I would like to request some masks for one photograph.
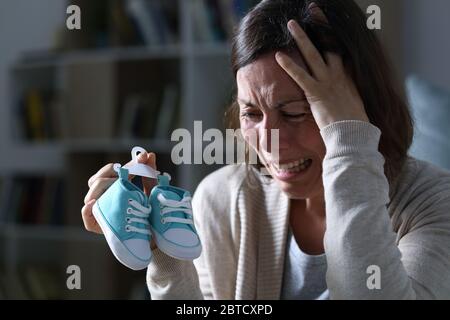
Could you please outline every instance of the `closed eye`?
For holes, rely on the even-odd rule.
[[[302,122],[307,119],[308,119],[308,116],[312,114],[310,112],[292,113],[281,112],[282,116],[287,120],[285,121],[296,122]]]
[[[241,114],[241,118],[246,119],[254,120],[259,119],[262,117],[262,114],[253,112],[244,112],[242,113]]]
[[[286,113],[282,113],[283,116],[290,118],[299,118],[304,117],[308,115],[307,113],[302,113],[294,114]]]

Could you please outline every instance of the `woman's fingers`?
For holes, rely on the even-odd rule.
[[[281,52],[277,52],[275,56],[278,63],[288,74],[305,92],[309,92],[313,87],[315,81],[308,72],[298,65],[292,58],[285,54]]]
[[[117,179],[118,175],[114,168],[114,164],[111,163],[106,165],[102,168],[94,175],[88,180],[88,185],[90,189],[88,193],[85,198],[85,203],[89,201],[94,198],[97,198],[108,189],[111,184]],[[137,159],[139,163],[147,164],[156,170],[156,155],[153,153],[140,153]],[[156,184],[156,179],[144,178],[143,179],[144,193],[145,191],[148,195],[151,190]],[[136,176],[129,174],[129,180],[131,181]],[[131,164],[131,160],[130,162],[127,164]]]
[[[118,176],[113,167],[115,165],[113,164],[108,164],[103,167],[94,175],[88,180],[88,184],[89,188],[90,188],[97,178],[117,178]]]
[[[152,251],[158,248],[157,247],[155,240],[154,242],[154,237],[152,237],[150,245],[150,247]]]
[[[314,77],[319,80],[326,78],[327,72],[326,65],[322,57],[317,49],[306,34],[298,23],[294,20],[290,20],[288,23],[288,28],[304,58],[306,63],[312,72]]]
[[[117,174],[114,169],[114,164],[108,164],[102,168],[94,175],[89,179],[88,184],[90,188],[84,199],[84,205],[81,211],[83,222],[86,229],[91,232],[102,234],[102,231],[95,218],[92,213],[92,209],[97,199],[99,199],[103,194],[117,179]],[[156,169],[156,155],[153,153],[141,153],[138,157],[138,162],[146,164]],[[155,179],[143,178],[144,192],[148,195],[153,187],[157,184]],[[129,180],[133,179],[135,177],[130,175]]]
[[[146,195],[150,195],[150,193],[153,188],[157,183],[157,180],[144,177],[142,179],[143,189],[144,187],[144,192]],[[144,163],[149,166],[156,170],[157,170],[156,165],[156,155],[153,153],[147,153],[147,158]]]
[[[97,178],[93,183],[91,187],[85,197],[84,201],[85,205],[94,199],[99,199],[102,194],[118,179],[114,178]]]
[[[137,162],[145,164],[147,160],[147,153],[140,153],[137,157]],[[135,177],[135,175],[129,174],[128,179],[130,181],[132,181]],[[128,162],[125,166],[131,165],[133,163],[133,159],[132,161]]]
[[[95,204],[96,200],[97,199],[92,199],[92,200],[85,204],[81,211],[83,222],[86,230],[99,234],[102,234],[102,231],[95,218],[92,212],[93,205]]]
[[[325,55],[327,65],[328,65],[331,70],[335,71],[339,71],[339,72],[344,70],[343,65],[342,57],[340,55],[333,53],[327,52]]]
[[[138,163],[146,164],[156,170],[157,170],[156,165],[156,155],[153,153],[140,153],[137,158]],[[142,177],[142,184],[144,189],[144,193],[148,195],[149,195],[153,187],[157,184],[157,180],[155,179],[151,179],[146,177]],[[132,175],[129,175],[129,180],[131,181],[136,176]]]
[[[88,180],[88,184],[89,188],[91,188],[94,182],[99,178],[117,178],[118,176],[117,172],[114,169],[114,164],[110,163],[101,168],[99,171]],[[141,153],[138,157],[138,162],[142,163],[146,163],[147,159],[147,154]],[[135,177],[133,175],[129,175],[129,180],[131,180]],[[127,165],[132,163],[132,161],[131,161],[126,164]]]

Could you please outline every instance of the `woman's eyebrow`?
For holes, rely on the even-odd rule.
[[[236,99],[238,103],[243,104],[250,107],[256,108],[258,107],[251,102],[240,98],[238,98]]]
[[[283,107],[289,104],[296,102],[302,102],[306,100],[305,96],[301,98],[291,99],[287,100],[277,103],[274,107],[274,109],[278,109]],[[257,108],[257,106],[251,102],[240,98],[237,98],[237,102],[245,105],[251,107]]]

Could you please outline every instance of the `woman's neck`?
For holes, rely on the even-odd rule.
[[[315,255],[324,254],[323,238],[325,233],[326,227],[325,200],[324,202],[324,196],[307,199],[297,200],[292,199],[290,205],[290,225],[292,232],[299,247],[302,251],[308,254]]]
[[[306,199],[290,199],[290,213],[291,217],[299,215],[306,215],[320,219],[325,219],[326,214],[325,209],[325,203],[324,194],[322,193],[317,196]]]

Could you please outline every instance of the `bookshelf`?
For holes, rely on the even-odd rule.
[[[145,272],[133,272],[120,265],[111,254],[103,237],[84,231],[80,213],[89,177],[106,163],[115,162],[125,163],[129,161],[132,147],[138,145],[156,153],[158,169],[172,174],[174,184],[193,191],[200,180],[218,166],[194,165],[173,165],[169,157],[174,143],[170,141],[170,132],[175,128],[193,129],[194,120],[203,120],[203,130],[210,128],[223,128],[222,117],[231,97],[233,82],[229,62],[230,49],[229,42],[233,27],[256,0],[102,0],[96,1],[76,0],[69,3],[79,5],[83,13],[83,29],[95,32],[70,33],[63,28],[54,31],[58,40],[53,51],[25,51],[8,69],[8,109],[1,112],[7,135],[0,147],[7,156],[0,164],[0,298],[49,299],[146,299]],[[80,265],[82,272],[82,291],[65,289],[66,268],[72,264]],[[150,5],[145,16],[141,13],[144,4]],[[162,104],[171,111],[161,116]],[[134,7],[125,10],[122,3],[127,3]],[[160,17],[155,17],[153,10],[160,13]]]

